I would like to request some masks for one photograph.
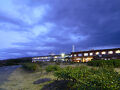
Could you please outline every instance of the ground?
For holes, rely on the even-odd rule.
[[[48,84],[49,82],[53,82],[51,81],[41,84],[34,84],[34,82],[42,78],[51,78],[53,81],[55,78],[51,73],[47,73],[43,71],[42,70],[42,74],[41,72],[37,72],[33,73],[25,71],[20,67],[18,69],[16,66],[16,69],[10,66],[10,67],[6,67],[7,68],[8,68],[8,72],[6,72],[2,73],[4,74],[0,73],[1,76],[0,77],[2,77],[4,76],[3,80],[2,78],[0,78],[1,85],[0,83],[0,90],[40,90],[40,88],[41,88],[45,85],[43,84]],[[0,70],[6,68],[4,67],[0,68]],[[3,72],[3,70],[1,71]],[[1,81],[2,79],[2,83]],[[4,84],[3,82],[4,80]]]
[[[44,87],[45,89],[45,85],[46,87],[50,85],[48,85],[46,84],[52,83],[50,84],[54,83],[54,82],[56,79],[52,73],[46,73],[45,70],[43,70],[40,72],[34,72],[34,73],[23,70],[24,69],[20,66],[8,66],[6,67],[0,67],[0,90],[40,90]],[[34,82],[40,79],[44,79],[42,78],[49,78],[52,80],[44,83],[38,84],[34,84]],[[120,68],[119,68],[114,69],[120,73]],[[69,65],[61,65],[61,67],[64,67]],[[78,66],[78,64],[74,65],[71,66]]]
[[[0,67],[0,85],[4,83],[6,80],[7,82],[7,80],[13,71],[17,69],[16,68],[20,67],[20,65],[16,65],[18,66],[8,66]]]

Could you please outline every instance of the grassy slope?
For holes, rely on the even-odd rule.
[[[5,84],[0,87],[2,88],[6,90],[6,89],[9,90],[40,90],[44,84],[48,84],[47,83],[39,84],[33,84],[33,82],[41,78],[50,78],[54,79],[55,77],[51,74],[45,74],[44,70],[43,73],[39,72],[34,73],[26,72],[21,68],[16,69],[14,72],[13,72],[9,78],[10,81],[5,83]],[[50,83],[49,81],[48,83]]]
[[[39,90],[46,84],[51,83],[49,82],[41,84],[33,84],[33,82],[41,78],[50,78],[54,80],[56,78],[51,74],[53,73],[46,73],[43,69],[42,73],[40,72],[32,73],[24,71],[22,68],[19,68],[17,69],[13,72],[9,78],[10,81],[5,83],[5,84],[0,87],[7,90]],[[120,73],[120,68],[116,68],[114,69]],[[69,65],[60,65],[61,67],[65,67]],[[80,66],[78,65],[70,65],[73,66]]]

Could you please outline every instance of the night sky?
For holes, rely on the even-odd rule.
[[[113,48],[120,47],[120,0],[0,0],[0,59],[16,58],[21,57],[37,56],[46,55],[53,53],[59,54],[63,52],[68,53],[72,51],[72,45],[75,45],[75,51],[94,49]]]

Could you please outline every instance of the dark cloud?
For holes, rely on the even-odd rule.
[[[24,37],[24,39],[29,39],[22,42],[23,41],[18,39],[17,43],[12,41],[11,44],[17,46],[16,48],[8,47],[4,48],[4,53],[6,53],[8,58],[11,56],[13,57],[41,55],[49,54],[51,52],[57,53],[66,52],[71,52],[72,45],[74,44],[76,47],[76,51],[82,50],[85,49],[104,48],[104,47],[108,48],[113,47],[120,47],[120,39],[119,41],[120,35],[120,16],[120,5],[120,1],[118,0],[66,0],[32,0],[26,1],[22,0],[18,2],[13,3],[17,8],[16,4],[20,7],[25,6],[25,8],[19,10],[15,9],[21,15],[23,14],[24,18],[17,18],[9,17],[9,15],[6,15],[2,13],[0,16],[0,22],[12,23],[14,25],[20,25],[17,28],[11,27],[8,29],[14,31],[20,34],[19,37]],[[41,13],[45,13],[42,16]],[[4,56],[4,54],[1,55]]]

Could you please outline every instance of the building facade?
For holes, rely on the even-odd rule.
[[[50,61],[50,56],[37,56],[32,58],[32,62],[38,62],[42,61],[42,62],[46,61]]]
[[[72,55],[70,54],[66,54],[62,53],[61,55],[53,55],[55,54],[46,56],[40,56],[34,57],[32,58],[32,62],[38,62],[43,61],[41,62],[47,61],[51,61],[58,62],[56,61],[60,62],[67,61],[71,61]]]
[[[99,59],[98,60],[102,59],[106,60],[115,59],[120,59],[120,48],[116,48],[112,49],[109,49],[95,50],[84,51],[76,52],[72,52],[72,61],[75,62],[87,62],[92,60],[93,59],[97,59],[95,60]]]

